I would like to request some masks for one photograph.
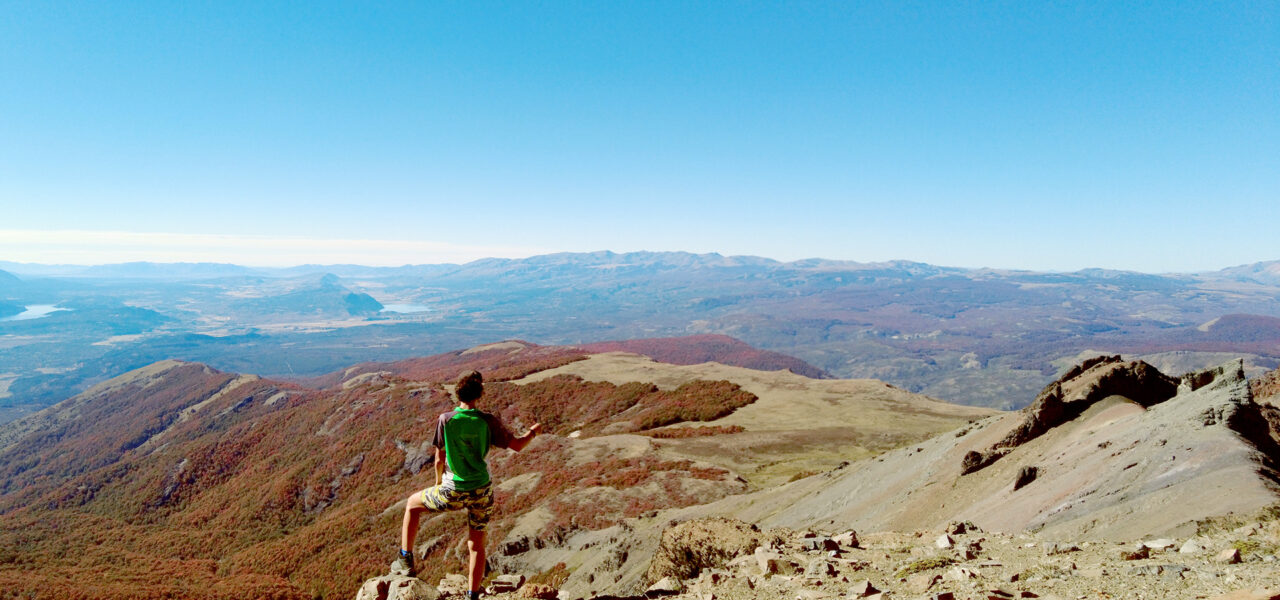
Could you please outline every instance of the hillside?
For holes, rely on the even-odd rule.
[[[1026,412],[991,416],[964,428],[786,484],[634,520],[594,535],[583,534],[566,541],[567,550],[524,554],[511,568],[532,573],[564,561],[573,573],[561,588],[572,593],[637,593],[653,582],[646,569],[668,524],[710,517],[731,517],[766,527],[824,531],[901,531],[938,530],[951,521],[971,521],[985,531],[1010,534],[1033,531],[1043,540],[1069,540],[1111,544],[1159,537],[1195,535],[1201,521],[1231,514],[1249,514],[1280,501],[1277,467],[1280,462],[1280,412],[1252,401],[1238,361],[1174,380],[1141,363],[1105,357],[1077,366],[1048,388]],[[609,563],[608,557],[622,551],[633,560],[624,565]]]
[[[711,362],[763,371],[786,370],[796,374],[818,379],[831,377],[828,373],[793,357],[775,352],[762,351],[729,336],[704,334],[677,338],[658,338],[590,343],[582,345],[583,349],[591,353],[626,352],[646,356],[659,362],[681,365],[688,365]]]
[[[388,365],[349,369],[314,387],[219,371],[198,364],[167,360],[110,380],[38,414],[0,428],[0,587],[8,593],[106,598],[141,597],[347,597],[366,577],[383,572],[395,547],[403,498],[430,478],[429,424],[451,405],[443,384],[470,368],[490,369],[497,379],[531,376],[490,384],[481,406],[501,414],[518,431],[539,420],[549,432],[520,454],[497,452],[491,459],[499,505],[489,538],[497,562],[527,547],[543,553],[568,539],[676,507],[706,504],[785,476],[766,467],[765,440],[796,436],[755,425],[765,421],[749,414],[730,426],[729,419],[755,405],[777,403],[727,379],[682,375],[680,382],[645,380],[646,371],[625,382],[592,381],[557,370],[591,361],[579,351],[506,342]],[[842,396],[821,401],[843,409],[828,416],[826,426],[863,431],[866,437],[825,438],[828,454],[864,455],[960,426],[986,411],[933,402],[871,382],[852,382]],[[455,570],[462,515],[448,514],[424,521],[419,548],[431,578]],[[786,473],[827,469],[831,457],[797,452],[788,457]],[[841,382],[718,366],[778,381],[777,387]],[[723,456],[696,443],[722,439],[752,450],[750,457]],[[881,410],[887,417],[865,425],[859,414]],[[707,365],[654,368],[708,369]],[[741,464],[755,483],[735,471]]]

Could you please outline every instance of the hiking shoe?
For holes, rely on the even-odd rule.
[[[390,570],[391,575],[411,577],[416,577],[416,569],[414,564],[413,555],[407,556],[399,555],[391,565]]]

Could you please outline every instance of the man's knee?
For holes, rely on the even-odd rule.
[[[421,492],[416,492],[410,495],[406,500],[406,506],[405,508],[406,512],[416,512],[426,509],[422,502]]]
[[[469,551],[477,552],[475,551],[483,552],[485,544],[485,530],[472,528],[468,528],[468,533],[467,546]]]

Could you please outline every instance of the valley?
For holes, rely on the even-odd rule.
[[[264,269],[212,264],[133,264],[80,267],[0,263],[17,275],[0,278],[0,301],[18,306],[55,305],[67,309],[35,319],[0,321],[0,373],[15,374],[0,408],[13,416],[32,412],[126,371],[169,358],[201,362],[220,369],[286,379],[308,378],[364,361],[391,361],[504,339],[522,339],[553,346],[709,335],[728,336],[758,349],[795,357],[804,375],[878,379],[909,391],[952,402],[1007,410],[1021,407],[1081,353],[1120,353],[1181,371],[1212,366],[1226,355],[1243,357],[1252,377],[1280,365],[1280,285],[1270,262],[1206,273],[1157,275],[1092,269],[1069,273],[947,268],[912,262],[866,263],[820,260],[785,262],[704,253],[549,254],[521,260],[486,259],[464,264],[378,268],[343,265]]]

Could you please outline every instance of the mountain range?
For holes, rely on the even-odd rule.
[[[1280,365],[1280,262],[1271,261],[1205,273],[1160,275],[1093,269],[1064,273],[942,267],[912,262],[862,263],[814,259],[785,263],[757,257],[727,257],[714,254],[597,252],[388,268],[336,265],[267,269],[211,264],[134,264],[85,267],[1,264],[18,275],[0,279],[0,302],[11,306],[52,305],[68,309],[37,319],[0,321],[0,420],[32,412],[115,375],[167,358],[202,362],[216,368],[280,378],[309,378],[361,361],[391,361],[509,338],[559,346],[708,334],[730,336],[753,347],[792,356],[833,377],[875,377],[916,393],[972,405],[1017,409],[1082,355],[1121,354],[1173,372],[1203,368],[1240,355],[1252,377]]]
[[[0,586],[11,594],[62,597],[227,597],[317,598],[350,597],[365,579],[384,572],[396,545],[404,497],[430,482],[430,422],[452,404],[445,384],[467,369],[481,369],[489,378],[481,405],[520,431],[538,421],[547,432],[522,453],[495,452],[490,459],[498,507],[490,531],[491,569],[554,582],[564,598],[640,593],[654,583],[650,573],[666,530],[678,523],[726,515],[765,527],[889,530],[935,527],[955,519],[1011,535],[1027,530],[1101,541],[1152,535],[1190,535],[1203,520],[1254,511],[1279,501],[1280,415],[1262,385],[1251,387],[1240,360],[1173,378],[1144,362],[1099,355],[1069,368],[1015,413],[941,402],[871,379],[809,378],[786,369],[760,370],[723,364],[777,358],[718,339],[695,339],[682,351],[679,338],[662,343],[664,353],[713,359],[693,364],[671,364],[612,348],[537,345],[511,340],[401,361],[357,364],[316,378],[288,382],[167,359],[108,380],[34,415],[0,426]],[[461,569],[464,520],[459,512],[424,519],[417,549],[428,582]]]

